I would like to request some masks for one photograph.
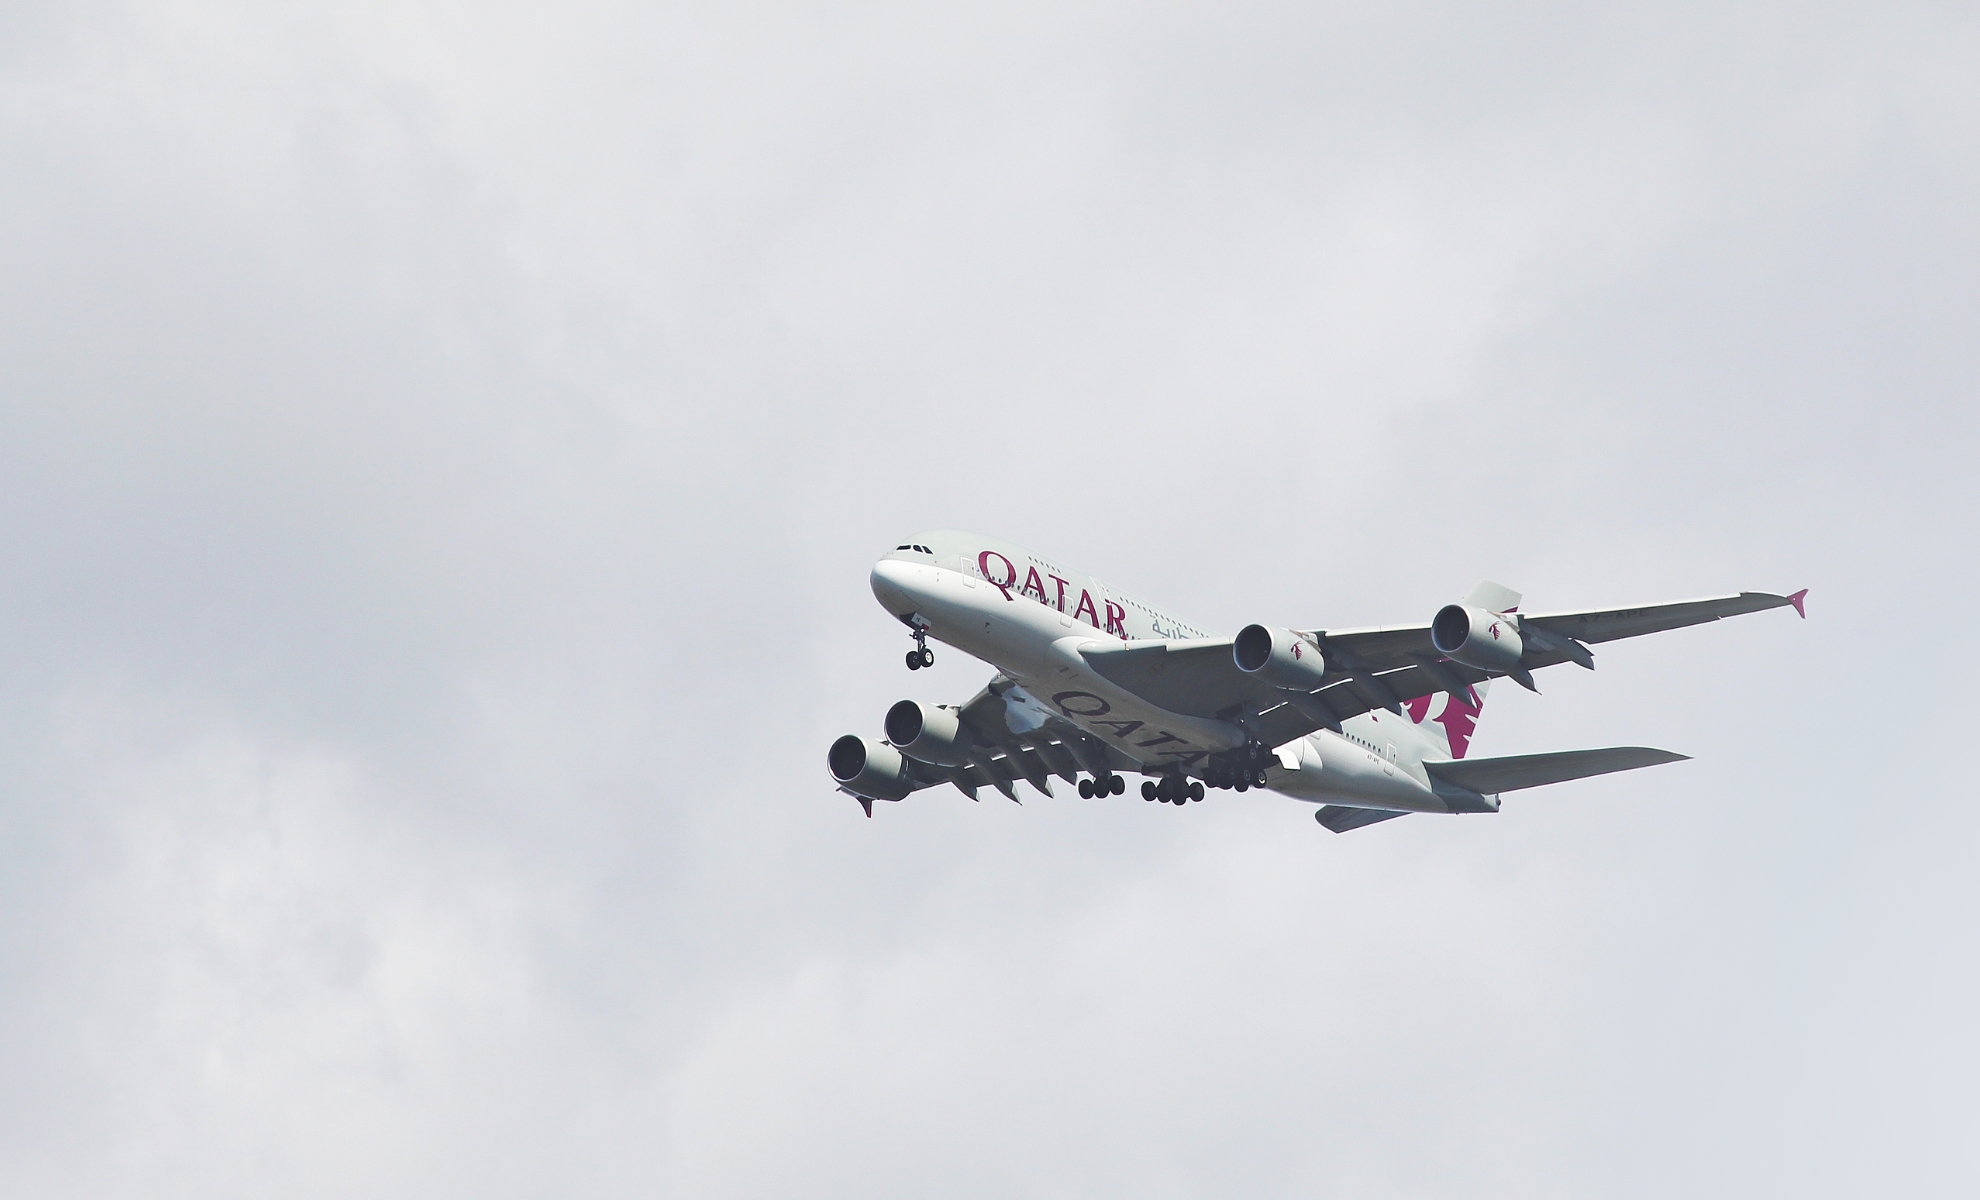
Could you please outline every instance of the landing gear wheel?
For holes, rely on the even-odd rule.
[[[1156,797],[1156,785],[1151,781],[1144,781],[1141,788],[1142,795],[1145,801],[1153,801]]]
[[[1267,776],[1265,770],[1261,769],[1256,771],[1252,779],[1252,786],[1263,789],[1267,786]]]
[[[924,646],[917,652],[920,666],[926,668],[932,667],[934,662],[934,656],[932,651]]]
[[[1248,790],[1250,786],[1249,780],[1246,776],[1240,775],[1236,780],[1234,787],[1236,791],[1242,793]]]
[[[1205,795],[1205,790],[1204,785],[1200,782],[1194,781],[1189,785],[1188,794],[1188,800],[1199,802],[1203,800]]]
[[[909,670],[919,670],[923,664],[921,659],[922,651],[909,651],[906,655],[906,664]]]
[[[1082,779],[1078,782],[1077,789],[1079,794],[1082,799],[1090,799],[1094,798],[1094,784],[1088,780]]]
[[[1120,795],[1125,793],[1127,785],[1125,779],[1121,776],[1117,774],[1110,777],[1110,790],[1113,795]]]

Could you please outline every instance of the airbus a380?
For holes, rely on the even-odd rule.
[[[874,801],[898,801],[921,789],[950,783],[973,799],[987,786],[1016,801],[1019,781],[1051,796],[1051,775],[1075,785],[1083,799],[1125,793],[1124,772],[1143,774],[1142,798],[1181,806],[1204,798],[1207,788],[1266,789],[1318,806],[1318,823],[1337,833],[1412,813],[1495,813],[1505,792],[1682,760],[1684,755],[1639,746],[1478,759],[1465,757],[1490,681],[1503,675],[1536,692],[1532,671],[1569,661],[1593,669],[1591,645],[1789,605],[1805,618],[1806,588],[1789,596],[1750,592],[1685,601],[1582,611],[1521,614],[1519,593],[1486,581],[1425,624],[1337,630],[1248,625],[1233,638],[1217,635],[1012,544],[964,531],[934,529],[898,546],[872,567],[871,587],[881,606],[907,626],[916,646],[905,655],[910,670],[933,665],[932,638],[987,662],[999,672],[977,697],[958,707],[902,700],[885,715],[885,742],[849,734],[832,743],[827,760],[832,779],[872,815]]]

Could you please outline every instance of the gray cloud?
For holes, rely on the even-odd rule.
[[[1966,781],[1976,356],[1974,20],[1944,6],[1457,10],[1289,6],[1039,9],[570,6],[538,9],[17,5],[0,22],[0,1168],[14,1195],[1414,1195],[1963,1194],[1971,1190],[1971,785]],[[1336,839],[1269,796],[1171,809],[928,793],[865,820],[825,783],[822,748],[902,696],[963,699],[987,674],[955,652],[910,678],[864,572],[903,533],[942,523],[998,531],[1212,623],[1407,621],[1489,575],[1547,606],[1812,585],[1810,621],[1767,615],[1604,651],[1600,669],[1496,692],[1478,744],[1490,754],[1617,742],[1671,745],[1698,762],[1523,797],[1497,818],[1403,821]]]

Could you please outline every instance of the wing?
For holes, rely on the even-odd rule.
[[[1587,645],[1693,625],[1789,605],[1804,616],[1805,590],[1786,596],[1755,592],[1649,605],[1513,616],[1526,646],[1515,672],[1489,672],[1447,660],[1432,645],[1429,624],[1304,632],[1326,655],[1327,672],[1317,690],[1296,693],[1282,690],[1236,668],[1229,639],[1197,639],[1134,643],[1081,650],[1088,664],[1104,678],[1169,711],[1250,724],[1262,739],[1276,745],[1374,709],[1397,711],[1409,701],[1444,690],[1471,705],[1470,686],[1505,673],[1532,689],[1531,671],[1569,661],[1593,669],[1593,656]]]
[[[1339,728],[1341,720],[1378,708],[1400,709],[1401,703],[1439,688],[1435,680],[1419,683],[1415,666],[1386,674],[1336,665],[1329,643],[1329,670],[1320,688],[1310,692],[1290,692],[1236,669],[1230,638],[1135,642],[1126,645],[1082,648],[1081,654],[1095,673],[1159,707],[1186,715],[1227,720],[1252,728],[1268,744],[1279,745],[1320,728]],[[1452,688],[1485,678],[1483,672],[1473,672]],[[1427,646],[1428,626],[1421,633]]]
[[[1162,709],[1193,716],[1226,720],[1249,726],[1266,743],[1277,746],[1320,728],[1339,728],[1339,721],[1377,706],[1364,703],[1360,695],[1343,692],[1333,682],[1312,693],[1291,693],[1237,669],[1233,658],[1231,638],[1133,642],[1122,646],[1082,648],[1081,655],[1096,673]]]
[[[1056,775],[1068,783],[1076,783],[1080,772],[1102,777],[1113,771],[1139,771],[1142,765],[1119,750],[1087,734],[1057,716],[1011,703],[1005,697],[1016,682],[1001,674],[960,710],[960,723],[970,731],[972,744],[968,762],[954,767],[905,758],[917,791],[949,782],[974,800],[980,787],[992,787],[1016,802],[1015,784],[1025,781],[1047,796],[1052,795],[1050,777]]]
[[[1203,718],[1226,718],[1250,705],[1270,707],[1287,703],[1285,694],[1235,667],[1231,638],[1200,639],[1146,640],[1114,646],[1083,648],[1081,653],[1090,666],[1105,679],[1169,711]]]
[[[1710,622],[1728,617],[1789,606],[1805,617],[1805,589],[1790,595],[1751,592],[1689,600],[1604,609],[1525,614],[1509,613],[1527,644],[1519,666],[1526,671],[1573,661],[1591,669],[1594,661],[1585,644],[1610,641]],[[1312,632],[1329,650],[1338,650],[1345,664],[1357,659],[1365,669],[1381,675],[1442,659],[1431,643],[1429,625]],[[1470,683],[1492,676],[1445,661]]]
[[[1530,614],[1519,618],[1522,635],[1531,627],[1558,639],[1570,639],[1584,643],[1599,643],[1703,623],[1744,614],[1792,605],[1804,618],[1807,588],[1787,596],[1755,592],[1642,606],[1571,612]],[[1578,660],[1578,656],[1563,652],[1564,656],[1551,658],[1549,662]]]

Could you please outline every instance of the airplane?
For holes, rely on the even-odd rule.
[[[1503,676],[1536,693],[1533,671],[1568,661],[1593,670],[1593,645],[1788,605],[1805,619],[1807,588],[1789,595],[1752,592],[1665,603],[1564,612],[1522,613],[1519,592],[1485,581],[1422,624],[1335,630],[1248,624],[1233,637],[1221,636],[1016,545],[971,532],[942,529],[919,533],[875,562],[869,582],[879,604],[907,627],[916,647],[905,655],[910,671],[933,665],[932,638],[984,661],[998,672],[978,695],[962,706],[900,700],[884,716],[885,742],[849,733],[830,745],[827,765],[834,783],[865,809],[947,783],[973,799],[986,786],[1017,802],[1020,781],[1050,797],[1055,775],[1089,799],[1126,793],[1123,772],[1142,774],[1141,797],[1180,807],[1204,799],[1207,789],[1264,789],[1315,805],[1318,824],[1338,833],[1412,814],[1497,813],[1502,793],[1683,760],[1685,755],[1644,747],[1617,747],[1489,758],[1466,757],[1490,681]]]

